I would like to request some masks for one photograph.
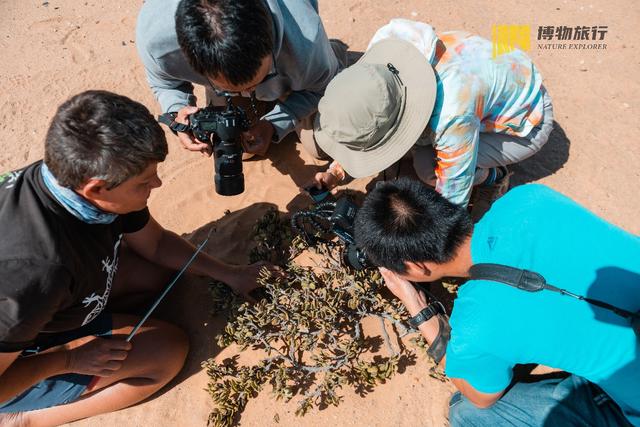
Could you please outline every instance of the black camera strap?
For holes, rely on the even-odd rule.
[[[175,121],[176,113],[165,113],[158,116],[158,122],[167,126],[168,126],[171,131],[175,134],[178,132],[189,132],[189,125],[181,123]]]
[[[635,329],[640,321],[640,313],[635,313],[615,306],[606,302],[578,295],[564,289],[559,288],[547,283],[545,278],[538,273],[531,271],[498,264],[483,263],[473,265],[470,269],[471,279],[492,281],[505,284],[529,292],[538,292],[544,290],[548,290],[580,300],[601,308],[608,310],[622,317],[630,320]]]
[[[537,292],[546,290],[566,295],[612,312],[630,321],[631,326],[640,340],[640,312],[635,313],[600,300],[585,297],[547,283],[545,278],[541,274],[531,271],[499,264],[486,263],[474,264],[470,269],[470,278],[476,280],[486,280],[508,285],[527,292]],[[450,337],[451,329],[446,315],[438,315],[439,333],[431,344],[428,353],[438,365],[446,352],[446,348]],[[428,295],[433,302],[438,300],[429,292],[422,285],[414,284]]]

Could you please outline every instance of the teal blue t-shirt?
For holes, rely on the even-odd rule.
[[[564,370],[583,377],[598,385],[619,404],[631,422],[640,427],[640,343],[628,321],[608,311],[570,297],[549,291],[531,293],[490,281],[470,280],[459,289],[450,320],[452,329],[451,339],[447,348],[446,372],[449,377],[465,379],[480,392],[493,393],[505,389],[512,379],[514,364],[535,363]],[[513,189],[501,198],[475,227],[471,244],[473,263],[496,263],[531,270],[542,274],[549,283],[577,294],[605,301],[634,312],[640,311],[640,238],[608,223],[566,197],[542,185],[526,185]]]

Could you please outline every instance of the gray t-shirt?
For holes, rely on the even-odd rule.
[[[317,0],[265,0],[271,13],[274,26],[274,53],[277,76],[259,85],[256,89],[256,98],[265,101],[275,101],[285,98],[263,117],[272,123],[276,130],[279,141],[298,126],[300,120],[314,113],[327,85],[337,72],[339,65],[328,39],[317,11]],[[145,68],[149,84],[164,112],[175,112],[187,105],[196,105],[196,100],[193,94],[193,83],[208,86],[207,80],[191,68],[178,43],[175,28],[175,13],[179,0],[146,0],[138,17],[136,32],[136,45]]]

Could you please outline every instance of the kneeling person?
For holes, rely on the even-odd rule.
[[[532,293],[493,281],[475,280],[471,279],[459,288],[450,319],[451,333],[443,363],[447,375],[461,392],[451,398],[450,421],[453,426],[508,426],[575,425],[640,426],[640,342],[629,319],[606,309],[548,290]],[[512,190],[494,204],[481,221],[474,227],[466,210],[449,202],[422,182],[403,180],[378,185],[368,196],[356,220],[356,241],[375,265],[380,266],[388,287],[405,305],[412,317],[427,307],[426,297],[409,282],[435,281],[443,277],[469,278],[476,264],[498,264],[539,273],[553,286],[636,313],[640,310],[640,239],[604,221],[569,199],[542,185],[525,185]],[[572,373],[568,378],[528,383],[512,383],[515,364],[537,363]],[[440,331],[439,318],[432,317],[418,327],[428,343],[432,344]]]
[[[314,135],[318,146],[335,161],[329,170],[316,176],[316,185],[335,186],[347,174],[357,178],[375,175],[390,167],[408,153],[412,155],[415,172],[419,178],[454,203],[465,206],[472,201],[474,219],[479,219],[491,203],[505,192],[509,185],[507,165],[519,162],[537,153],[547,141],[553,126],[553,111],[550,98],[542,83],[542,77],[530,58],[518,50],[494,58],[490,41],[461,31],[437,33],[428,24],[395,18],[375,34],[366,53],[358,62],[341,72],[332,80],[319,104]]]
[[[326,86],[339,69],[338,54],[344,62],[346,55],[346,45],[329,42],[319,15],[317,0],[147,0],[142,7],[137,24],[136,46],[145,67],[149,84],[165,113],[170,113],[178,123],[188,124],[188,115],[196,111],[193,83],[205,86],[207,104],[224,105],[224,95],[233,96],[235,101],[249,109],[249,117],[259,115],[244,137],[245,154],[265,155],[272,143],[277,143],[295,130],[307,150],[316,156],[318,152],[311,136],[313,125],[312,117],[316,113],[318,102]],[[187,133],[180,132],[177,137],[184,148],[211,154],[211,147]],[[266,108],[265,114],[259,111]]]
[[[130,406],[150,396],[172,379],[182,368],[188,349],[187,337],[179,328],[151,318],[128,343],[125,338],[139,321],[139,317],[120,313],[148,308],[146,302],[160,291],[176,269],[180,268],[193,253],[194,247],[179,236],[162,228],[150,215],[147,204],[150,192],[161,185],[156,166],[166,158],[167,144],[163,131],[145,107],[125,97],[103,91],[90,91],[75,96],[60,106],[50,126],[45,142],[45,158],[21,170],[0,175],[0,302],[0,425],[57,425]],[[227,265],[201,252],[189,271],[228,282],[240,294],[252,289],[260,266],[239,267]]]

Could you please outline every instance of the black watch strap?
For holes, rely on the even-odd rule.
[[[439,325],[439,331],[437,336],[428,348],[427,353],[434,361],[437,364],[439,364],[445,355],[448,343],[450,339],[451,333],[451,328],[448,321],[448,317],[443,314],[438,314],[437,318]]]
[[[446,314],[444,307],[440,301],[434,301],[416,315],[410,318],[408,322],[412,327],[417,329],[421,324],[427,321],[437,314]]]
[[[189,129],[189,125],[181,123],[175,122],[176,113],[165,113],[158,116],[158,122],[167,126],[168,126],[171,131],[175,134],[178,132],[187,132]]]

